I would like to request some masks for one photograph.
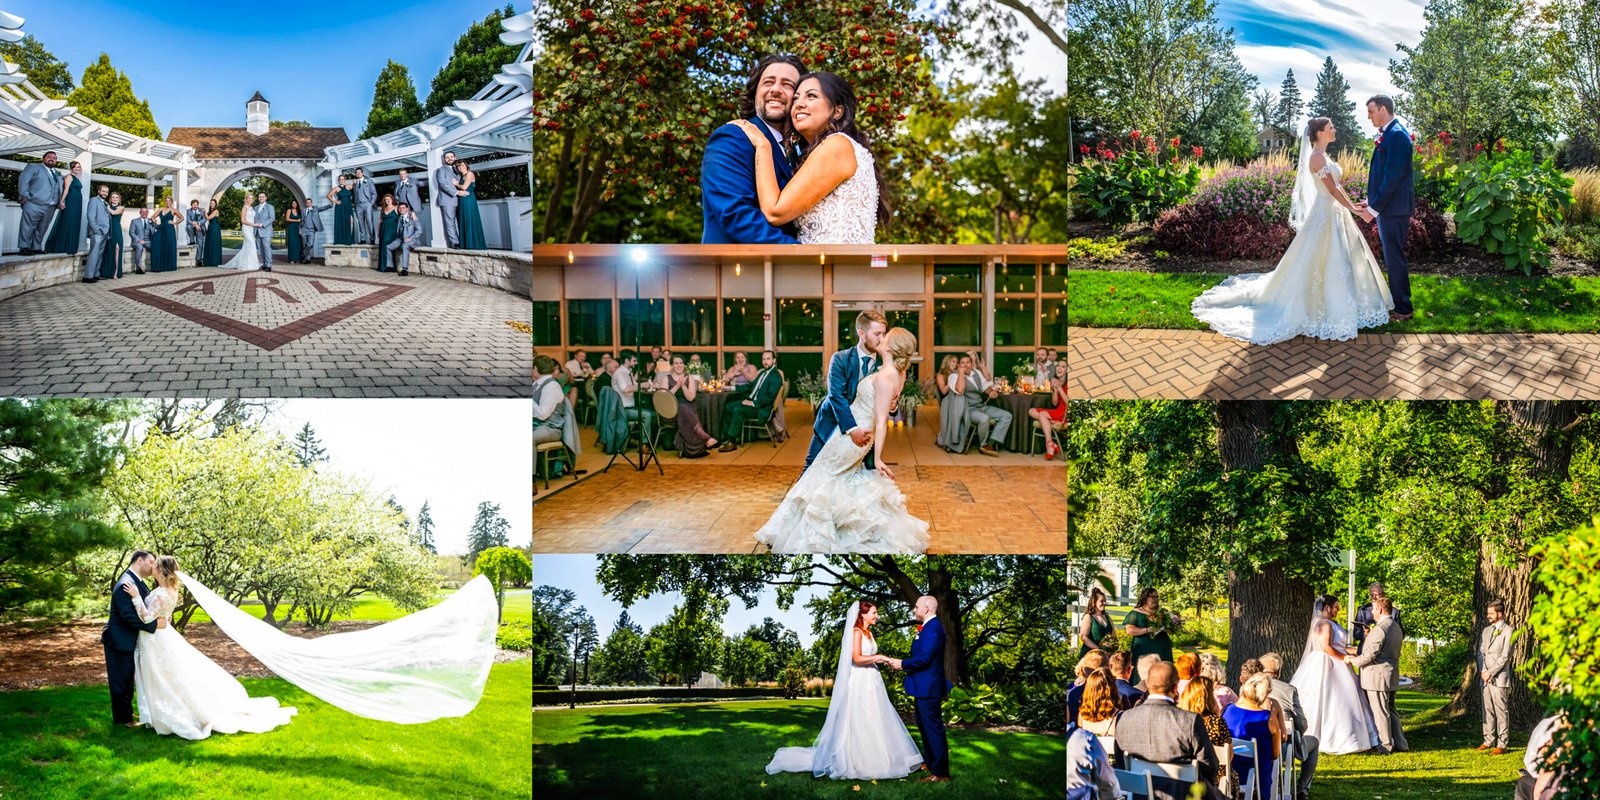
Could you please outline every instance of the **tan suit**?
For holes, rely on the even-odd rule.
[[[1509,741],[1509,697],[1512,685],[1511,662],[1511,643],[1513,628],[1503,620],[1485,628],[1480,637],[1478,667],[1483,687],[1483,745],[1506,749]]]
[[[1359,681],[1368,701],[1382,748],[1391,752],[1409,750],[1394,700],[1398,685],[1398,669],[1404,632],[1391,616],[1378,619],[1368,630],[1358,657],[1352,660],[1352,665],[1360,668]]]

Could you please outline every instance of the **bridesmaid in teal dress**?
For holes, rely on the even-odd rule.
[[[1116,651],[1113,625],[1110,617],[1106,610],[1107,600],[1105,593],[1099,588],[1094,588],[1091,592],[1086,613],[1078,633],[1080,644],[1079,659],[1092,650],[1099,649],[1109,654]],[[1108,638],[1112,644],[1106,646]]]
[[[122,217],[124,209],[120,193],[112,192],[109,196],[110,229],[101,264],[99,268],[99,277],[103,279],[118,278],[122,277],[122,256],[124,240]]]
[[[381,200],[380,211],[381,216],[380,229],[380,245],[378,249],[378,272],[390,272],[395,271],[393,265],[388,262],[388,245],[398,237],[399,215],[393,194],[385,194]]]
[[[177,227],[178,213],[170,198],[159,214],[157,230],[152,242],[152,272],[162,272],[177,271]]]
[[[458,160],[454,166],[459,177],[456,183],[458,194],[458,211],[459,239],[462,250],[482,250],[487,249],[485,241],[481,217],[475,192],[476,175],[469,168],[466,160]]]
[[[206,216],[208,221],[207,226],[205,251],[203,255],[202,265],[210,267],[219,266],[223,263],[222,254],[222,227],[220,221],[220,211],[217,200],[213,199],[210,203]]]
[[[76,254],[84,243],[84,238],[82,222],[84,209],[82,184],[80,180],[82,169],[80,162],[74,160],[70,165],[69,187],[63,200],[59,205],[54,228],[50,234],[44,250],[49,253]]]
[[[330,191],[327,198],[335,204],[333,239],[335,244],[355,244],[355,237],[353,211],[354,207],[354,195],[345,176],[340,176],[337,189]]]
[[[1137,670],[1137,661],[1146,654],[1157,654],[1164,662],[1173,662],[1173,647],[1168,631],[1173,616],[1160,608],[1160,599],[1157,590],[1151,587],[1141,590],[1136,607],[1127,614],[1124,620],[1125,632],[1134,638],[1129,649],[1135,665],[1134,675],[1129,681],[1136,683],[1141,680]]]
[[[287,259],[289,263],[298,263],[302,262],[300,228],[301,217],[298,201],[291,199],[285,217],[286,222],[285,226],[287,241]]]

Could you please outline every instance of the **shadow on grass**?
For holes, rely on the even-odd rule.
[[[953,796],[948,788],[959,787],[961,798],[1060,797],[1064,792],[1064,739],[1058,735],[953,729],[949,732],[954,782],[948,787],[918,783],[915,779],[879,781],[836,781],[799,774],[767,775],[763,769],[779,746],[808,746],[824,722],[826,699],[659,706],[598,707],[535,712],[534,783],[540,798],[703,798],[742,797],[809,798],[860,797],[872,792],[910,798]]]

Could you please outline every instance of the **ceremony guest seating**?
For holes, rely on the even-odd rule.
[[[562,441],[538,443],[535,447],[536,462],[535,467],[535,474],[543,480],[545,490],[549,488],[550,473],[555,463],[564,463],[566,468],[566,474],[576,481],[577,477],[576,463],[571,452]]]
[[[789,385],[786,379],[774,400],[773,406],[765,419],[746,419],[740,431],[741,445],[749,443],[751,432],[765,435],[773,447],[777,447],[783,439],[773,427],[772,418],[781,416]]]
[[[1118,769],[1113,769],[1123,796],[1132,800],[1148,800],[1154,795],[1154,787],[1149,773]]]
[[[585,381],[583,390],[588,402],[576,410],[581,423],[585,414],[589,417],[586,424],[595,424],[597,420],[598,408],[598,400],[596,394],[598,381],[593,378]]]
[[[676,438],[678,406],[677,398],[672,392],[665,390],[657,390],[652,393],[651,399],[657,418],[653,439],[649,443],[653,450],[660,443],[672,444]],[[673,436],[666,435],[669,428]]]
[[[1242,739],[1235,737],[1232,741],[1232,752],[1226,755],[1230,758],[1236,756],[1248,759],[1252,763],[1247,777],[1241,776],[1239,783],[1242,800],[1264,800],[1260,797],[1259,762],[1255,741],[1250,739]]]
[[[1128,757],[1128,771],[1154,776],[1161,776],[1174,780],[1189,783],[1199,782],[1198,768],[1193,764],[1178,764],[1154,762],[1150,762],[1134,757]]]

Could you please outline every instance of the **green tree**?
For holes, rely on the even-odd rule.
[[[77,555],[97,548],[120,547],[128,540],[124,531],[107,521],[102,487],[123,451],[116,430],[133,415],[130,403],[71,400],[28,400],[0,398],[0,612],[9,611],[29,602],[64,598],[73,583],[65,568]]]
[[[419,512],[415,526],[415,540],[418,546],[426,550],[430,553],[437,554],[437,550],[434,541],[434,534],[435,524],[431,514],[431,508],[429,502],[425,501]]]
[[[1588,153],[1582,164],[1592,166],[1596,157],[1596,141],[1600,127],[1600,0],[1559,0],[1550,5],[1550,12],[1554,18],[1554,29],[1549,37],[1546,51],[1551,59],[1556,85],[1563,89],[1553,94],[1570,143],[1582,145]]]
[[[632,619],[624,609],[596,656],[596,683],[608,685],[645,685],[655,682],[648,660],[643,630]]]
[[[1571,612],[1600,606],[1600,518],[1592,518],[1593,525],[1548,540],[1536,549],[1535,557],[1539,559],[1538,578],[1543,589],[1517,639],[1533,639],[1544,657],[1525,673],[1529,681],[1555,687],[1550,694],[1550,711],[1564,715],[1566,724],[1557,732],[1547,752],[1553,756],[1549,767],[1562,776],[1558,800],[1576,800],[1600,796],[1600,773],[1593,768],[1592,754],[1600,748],[1600,647],[1595,646],[1600,637],[1593,615]]]
[[[1304,109],[1304,103],[1292,69],[1287,71],[1285,78],[1279,89],[1279,93],[1271,124],[1292,135],[1298,134],[1298,121]]]
[[[1255,90],[1251,96],[1251,111],[1260,127],[1264,129],[1274,124],[1279,98],[1270,88],[1262,87]]]
[[[518,549],[506,547],[491,547],[478,554],[474,568],[474,576],[483,575],[488,577],[496,592],[497,606],[497,622],[503,614],[504,593],[507,586],[515,586],[529,583],[532,578],[532,564],[528,556]]]
[[[303,120],[280,120],[274,119],[269,121],[269,128],[275,129],[278,128],[307,128],[312,127],[310,122]]]
[[[676,607],[666,621],[654,627],[647,638],[647,656],[654,671],[666,681],[675,676],[676,682],[691,688],[703,671],[711,671],[717,668],[718,655],[723,643],[721,620],[730,603],[723,597],[705,597],[697,604],[682,603]]]
[[[365,139],[374,137],[410,126],[427,118],[417,98],[415,87],[405,66],[390,60],[380,73],[375,84],[372,103],[366,126],[359,138]]]
[[[1425,11],[1426,26],[1417,45],[1396,45],[1404,57],[1390,62],[1390,76],[1405,95],[1405,110],[1422,138],[1443,131],[1451,132],[1458,155],[1465,157],[1476,144],[1491,145],[1502,137],[1508,144],[1537,152],[1544,151],[1553,140],[1556,123],[1556,75],[1546,49],[1545,13],[1537,6],[1514,0],[1430,0]]]
[[[114,67],[107,54],[102,53],[97,62],[85,69],[79,87],[66,98],[68,104],[74,106],[83,116],[119,130],[153,139],[162,139],[162,134],[153,117],[148,102],[137,97],[126,74]]]
[[[772,654],[769,645],[747,634],[727,639],[724,644],[724,653],[721,659],[722,667],[722,676],[726,682],[734,686],[742,687],[760,679],[763,674],[771,671]]]
[[[570,590],[546,585],[537,587],[531,593],[532,613],[532,657],[534,683],[557,683],[565,677],[570,660],[570,636],[576,621],[576,613],[581,607],[576,604],[576,594]]]
[[[423,119],[439,113],[455,101],[469,99],[489,84],[502,66],[515,60],[520,50],[517,46],[505,44],[498,38],[503,31],[501,22],[517,13],[510,3],[502,9],[493,11],[480,22],[472,24],[456,42],[450,58],[432,80],[429,95],[423,107]]]
[[[589,670],[591,658],[599,645],[596,623],[586,609],[580,608],[576,617],[572,635],[573,643],[573,656],[571,681],[573,688],[573,699],[569,707],[575,707],[577,686],[581,683],[589,684]],[[578,668],[581,661],[582,667],[581,680]]]
[[[312,467],[317,464],[327,462],[328,458],[325,450],[310,423],[306,422],[300,430],[295,434],[293,446],[295,456],[302,467]]]
[[[71,72],[67,64],[48,51],[39,40],[30,34],[25,34],[21,41],[0,43],[0,57],[6,62],[18,65],[31,83],[49,98],[63,99],[73,92],[74,86]]]
[[[1353,143],[1364,139],[1358,133],[1360,129],[1355,120],[1356,104],[1348,99],[1349,85],[1331,57],[1327,57],[1318,75],[1314,94],[1309,103],[1309,116],[1314,117],[1328,117],[1339,132],[1339,138],[1328,147],[1329,154],[1335,155],[1356,149]]]
[[[1210,71],[1211,79],[1198,87],[1194,103],[1175,132],[1190,146],[1199,146],[1212,157],[1244,161],[1251,158],[1258,152],[1257,129],[1254,123],[1251,108],[1251,93],[1256,85],[1256,79],[1248,73],[1230,51],[1226,56],[1214,58]]]
[[[914,177],[916,191],[924,194],[945,219],[959,223],[958,240],[982,243],[1021,243],[1060,240],[1066,232],[1052,229],[1051,221],[1067,219],[1065,173],[1061,167],[1069,161],[1066,97],[1048,93],[1040,80],[1019,82],[1013,75],[992,82],[991,88],[963,85],[952,86],[950,101],[952,115],[929,114],[930,120],[912,122],[913,130],[923,123],[934,127],[919,136],[949,143],[940,153],[941,167]]]
[[[467,551],[463,556],[463,565],[475,563],[480,553],[492,547],[509,547],[507,535],[511,524],[502,516],[499,504],[483,501],[478,506],[474,520],[468,532]]]

